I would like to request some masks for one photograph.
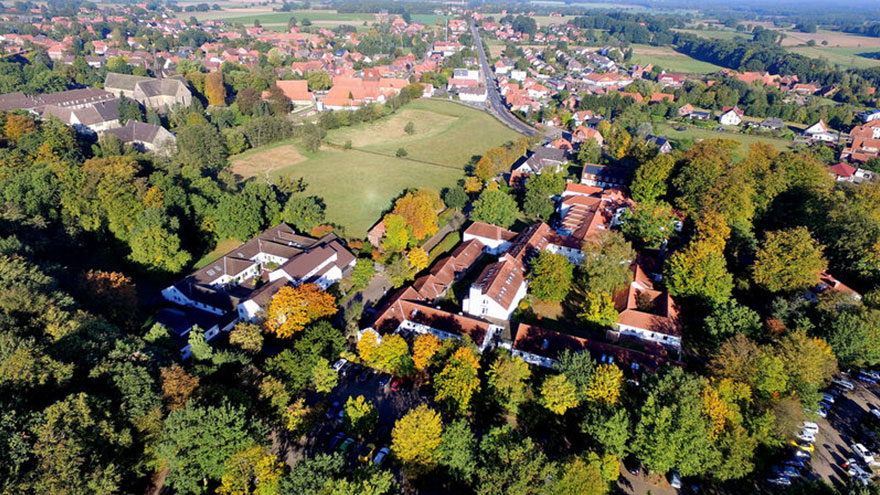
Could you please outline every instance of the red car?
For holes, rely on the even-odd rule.
[[[395,392],[399,391],[403,383],[403,379],[398,377],[393,380],[390,386],[390,391]]]

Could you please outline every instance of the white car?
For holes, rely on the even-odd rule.
[[[333,368],[337,373],[348,363],[348,359],[342,358],[338,360],[338,361],[334,363]]]
[[[870,413],[876,417],[878,419],[880,419],[880,409],[875,408],[871,408],[870,411]]]
[[[830,404],[834,404],[835,403],[835,399],[833,395],[826,393],[823,396],[822,401],[826,402]]]
[[[801,431],[811,433],[814,435],[818,433],[819,429],[818,425],[814,422],[804,421],[801,426]]]
[[[816,443],[816,439],[815,434],[814,434],[805,430],[800,433],[797,437],[797,439],[808,442],[812,443]]]
[[[849,458],[842,466],[846,469],[848,474],[853,478],[865,486],[869,486],[871,479],[871,474],[860,466],[855,459]]]
[[[838,378],[836,378],[832,380],[834,384],[848,391],[850,391],[854,390],[854,384],[851,382],[847,380]]]
[[[874,463],[874,458],[873,456],[864,445],[860,443],[852,444],[852,450],[856,453],[858,457],[865,465],[869,466]]]

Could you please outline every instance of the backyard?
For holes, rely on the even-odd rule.
[[[654,130],[657,135],[666,137],[674,143],[678,141],[690,139],[695,142],[705,139],[722,138],[738,141],[742,144],[734,152],[741,157],[747,153],[748,149],[751,144],[760,142],[769,144],[781,151],[785,151],[791,148],[792,141],[784,139],[771,137],[744,134],[737,132],[717,131],[710,129],[691,126],[685,126],[683,131],[677,130],[681,127],[667,124],[654,124]]]
[[[347,236],[362,237],[401,192],[410,187],[429,187],[439,190],[456,184],[463,174],[464,167],[471,162],[473,156],[480,155],[488,149],[515,139],[520,136],[486,113],[450,102],[435,100],[419,100],[410,103],[398,112],[373,123],[336,129],[328,133],[325,146],[315,153],[306,152],[297,142],[286,141],[246,152],[231,159],[231,170],[243,179],[267,173],[271,176],[287,174],[303,178],[308,185],[306,193],[324,198],[328,222],[343,226]],[[408,122],[414,122],[415,131],[411,136],[403,130]],[[398,147],[408,151],[405,157],[396,157]],[[351,149],[343,149],[346,141],[351,141]]]

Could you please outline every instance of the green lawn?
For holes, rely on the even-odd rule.
[[[206,254],[194,264],[193,269],[199,269],[207,265],[218,258],[222,255],[227,253],[241,244],[241,241],[233,239],[229,239],[218,242],[214,249]]]
[[[633,50],[632,61],[643,66],[649,64],[662,68],[670,72],[693,73],[698,73],[702,74],[718,72],[722,67],[710,63],[697,60],[687,55],[677,52],[669,47],[657,47],[646,45],[634,44],[632,46]]]
[[[684,139],[690,139],[695,142],[698,140],[716,138],[722,138],[735,140],[741,143],[740,147],[736,150],[736,154],[742,157],[748,152],[749,145],[753,143],[762,142],[767,143],[772,145],[781,151],[785,151],[790,149],[792,141],[784,139],[743,134],[734,132],[722,132],[696,127],[687,126],[684,131],[677,131],[678,125],[662,124],[655,124],[654,130],[657,135],[667,137],[674,143],[679,140]]]
[[[341,225],[349,237],[363,237],[369,229],[391,205],[393,200],[407,188],[428,187],[438,190],[454,185],[463,175],[463,170],[474,155],[480,155],[491,147],[513,140],[520,136],[486,113],[450,102],[438,100],[416,100],[395,114],[373,123],[328,132],[327,145],[316,153],[309,153],[290,141],[250,151],[232,159],[232,168],[239,170],[248,170],[252,176],[260,172],[254,168],[262,167],[274,175],[289,174],[303,178],[308,185],[307,193],[323,197],[328,221]],[[416,132],[411,137],[402,130],[410,120],[415,124]],[[394,153],[402,146],[409,152],[406,158],[396,158]],[[352,149],[344,150],[338,147],[352,140]]]
[[[823,59],[832,64],[837,64],[847,68],[858,69],[876,67],[880,66],[880,60],[858,56],[858,54],[880,51],[880,49],[872,47],[824,47],[820,45],[812,46],[794,46],[786,47],[789,51],[813,58]]]
[[[742,33],[730,30],[716,30],[684,29],[674,29],[674,31],[691,34],[703,38],[711,39],[732,40],[738,37],[749,39],[752,37],[751,33]]]

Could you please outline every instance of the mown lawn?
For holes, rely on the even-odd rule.
[[[792,141],[784,139],[777,138],[743,134],[734,132],[722,132],[709,129],[687,126],[684,131],[677,131],[678,125],[660,124],[655,124],[654,128],[656,135],[667,137],[674,143],[683,139],[689,139],[695,142],[702,139],[723,138],[738,141],[742,144],[734,151],[738,156],[743,157],[748,151],[749,146],[753,143],[761,142],[770,144],[781,151],[785,151],[791,148]]]
[[[650,64],[664,69],[670,72],[706,74],[716,72],[722,69],[720,66],[706,62],[700,61],[682,53],[677,52],[670,47],[657,47],[646,45],[634,44],[633,49],[632,62],[643,66]]]
[[[485,113],[450,102],[434,100],[420,100],[410,103],[397,113],[373,123],[330,131],[327,141],[332,144],[310,154],[292,141],[250,151],[231,160],[233,169],[253,169],[262,163],[272,176],[287,174],[303,178],[308,185],[306,193],[322,197],[326,205],[327,220],[344,228],[348,237],[364,237],[367,231],[391,205],[393,200],[408,188],[427,187],[439,190],[456,184],[473,155],[482,155],[489,148],[514,139],[519,135]],[[285,166],[277,151],[288,146],[296,147],[296,153],[290,153],[291,164]],[[402,130],[409,121],[413,121],[417,131],[411,137]],[[395,157],[395,151],[401,147],[408,150],[406,158]],[[352,149],[345,150],[340,147],[348,140],[352,140]]]

